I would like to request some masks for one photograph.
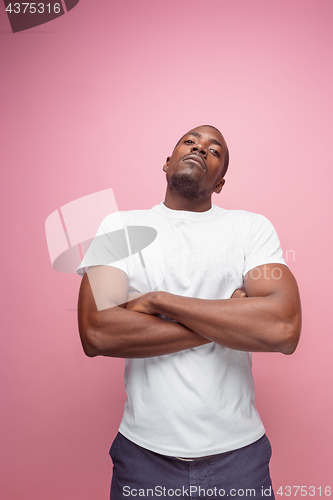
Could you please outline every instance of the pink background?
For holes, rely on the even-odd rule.
[[[239,208],[265,214],[277,229],[290,266],[299,281],[303,305],[304,321],[302,340],[295,354],[289,357],[278,354],[254,354],[254,368],[258,407],[273,447],[271,470],[275,489],[295,485],[332,487],[332,347],[332,194],[333,177],[332,140],[333,121],[332,90],[333,5],[331,0],[172,0],[81,1],[72,11],[52,22],[22,33],[12,34],[4,9],[0,4],[1,106],[2,299],[1,398],[1,498],[44,500],[102,500],[108,498],[111,467],[108,450],[117,431],[124,401],[123,360],[85,357],[79,341],[75,311],[80,277],[56,272],[51,267],[45,239],[44,221],[51,212],[77,198],[112,187],[120,209],[149,208],[163,199],[166,180],[161,167],[179,137],[190,128],[207,122],[222,129],[230,149],[230,167],[222,193],[213,202],[226,208]]]

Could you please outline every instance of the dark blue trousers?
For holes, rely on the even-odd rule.
[[[191,461],[184,461],[177,458],[158,454],[137,445],[118,433],[109,451],[113,462],[113,473],[110,500],[138,499],[166,500],[188,499],[240,499],[257,498],[275,500],[269,471],[269,463],[272,451],[270,443],[266,435],[254,443],[233,451],[217,454],[207,458]]]

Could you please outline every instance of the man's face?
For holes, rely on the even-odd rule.
[[[209,197],[214,192],[219,193],[221,190],[225,181],[222,177],[224,162],[223,138],[219,132],[213,128],[209,127],[199,127],[193,129],[184,136],[182,138],[175,148],[171,157],[168,157],[167,161],[163,168],[166,173],[169,188],[178,192],[178,194],[186,198],[199,200]]]

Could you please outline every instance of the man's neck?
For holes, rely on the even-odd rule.
[[[189,199],[179,196],[175,195],[167,190],[165,198],[164,205],[168,208],[174,210],[179,210],[197,212],[204,212],[209,210],[212,206],[211,197],[201,200],[197,200]]]

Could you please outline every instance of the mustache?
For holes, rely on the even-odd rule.
[[[190,157],[197,157],[199,162],[203,167],[206,172],[207,170],[207,166],[205,160],[200,154],[196,153],[192,153],[185,155],[179,160],[182,160]]]

